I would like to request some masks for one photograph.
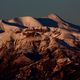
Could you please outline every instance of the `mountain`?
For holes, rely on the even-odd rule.
[[[17,17],[13,19],[9,20],[1,20],[0,23],[0,80],[80,80],[80,26],[70,23],[64,20],[55,14],[51,14],[43,18],[35,18],[28,16],[21,17]]]

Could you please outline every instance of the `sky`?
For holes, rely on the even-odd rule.
[[[65,20],[72,23],[80,25],[80,0],[0,0],[0,18],[7,19],[9,19],[20,16],[27,16],[38,17],[42,17],[46,16],[51,13],[55,13]]]

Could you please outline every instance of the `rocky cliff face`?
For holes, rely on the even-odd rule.
[[[28,16],[26,17],[20,17],[5,21],[5,20],[0,21],[0,80],[80,80],[80,27],[67,22],[62,20],[57,16],[52,14],[47,17],[43,18],[33,18]]]

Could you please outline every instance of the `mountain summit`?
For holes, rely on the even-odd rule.
[[[76,25],[73,24],[66,21],[65,21],[58,16],[54,14],[51,14],[46,17],[42,18],[34,18],[30,16],[18,17],[15,18],[10,20],[0,20],[0,80],[80,80],[80,26]]]

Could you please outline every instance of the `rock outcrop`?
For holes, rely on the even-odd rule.
[[[62,20],[57,16],[52,14],[47,17],[43,18],[40,18],[24,17],[15,18],[10,20],[1,20],[0,23],[0,80],[80,80],[80,27],[67,22]],[[52,27],[51,25],[55,24]],[[50,21],[49,22],[49,23],[46,22]],[[50,24],[50,27],[49,25]]]

